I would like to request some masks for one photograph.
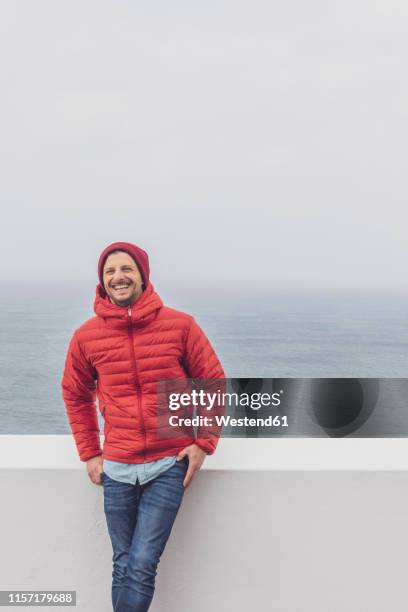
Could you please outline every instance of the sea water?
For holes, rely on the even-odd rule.
[[[169,305],[191,312],[209,337],[229,377],[299,377],[408,377],[408,298],[403,296],[371,295],[261,295],[251,295],[251,300],[242,300],[238,297],[198,300],[193,306],[181,303]],[[74,330],[85,320],[92,316],[93,295],[82,292],[36,291],[19,292],[18,299],[6,291],[0,298],[1,345],[0,362],[0,434],[43,434],[70,433],[61,394],[61,378],[68,344]]]

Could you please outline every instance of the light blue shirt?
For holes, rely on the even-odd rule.
[[[150,462],[138,464],[131,464],[107,460],[103,460],[103,470],[107,475],[110,478],[117,481],[135,485],[138,480],[141,485],[143,485],[157,477],[157,476],[171,467],[176,463],[176,456],[169,456]]]

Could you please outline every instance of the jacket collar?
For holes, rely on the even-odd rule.
[[[98,284],[94,304],[94,310],[96,315],[110,321],[110,323],[129,324],[129,319],[134,325],[143,326],[151,322],[155,318],[162,307],[163,303],[160,297],[155,291],[152,284],[148,282],[147,286],[137,301],[132,306],[126,307],[122,307],[112,303],[106,293],[101,284]]]

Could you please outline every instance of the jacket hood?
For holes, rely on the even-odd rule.
[[[106,247],[102,252],[99,258],[98,265],[98,276],[101,287],[104,288],[103,279],[103,269],[106,259],[111,252],[118,250],[123,251],[129,254],[135,261],[140,271],[145,287],[148,285],[150,273],[148,254],[141,248],[131,243],[123,242],[115,242]]]
[[[129,319],[135,324],[144,325],[152,321],[157,315],[159,310],[164,306],[160,296],[156,293],[152,284],[148,282],[147,286],[139,298],[131,306],[123,307],[112,303],[106,293],[102,285],[98,283],[94,305],[94,311],[97,316],[110,320],[113,324],[115,322],[128,324]]]

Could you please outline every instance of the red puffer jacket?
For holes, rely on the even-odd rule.
[[[194,378],[217,379],[224,378],[224,372],[209,341],[191,316],[165,306],[149,281],[146,288],[138,300],[129,309],[112,304],[99,284],[94,307],[96,316],[86,322],[74,333],[68,351],[62,383],[63,395],[70,424],[81,460],[85,461],[101,453],[95,400],[96,396],[105,422],[104,429],[105,438],[103,453],[105,459],[129,463],[142,463],[177,454],[184,447],[195,442],[208,454],[214,452],[217,439],[184,437],[161,439],[157,436],[157,381],[163,379],[179,379]]]

